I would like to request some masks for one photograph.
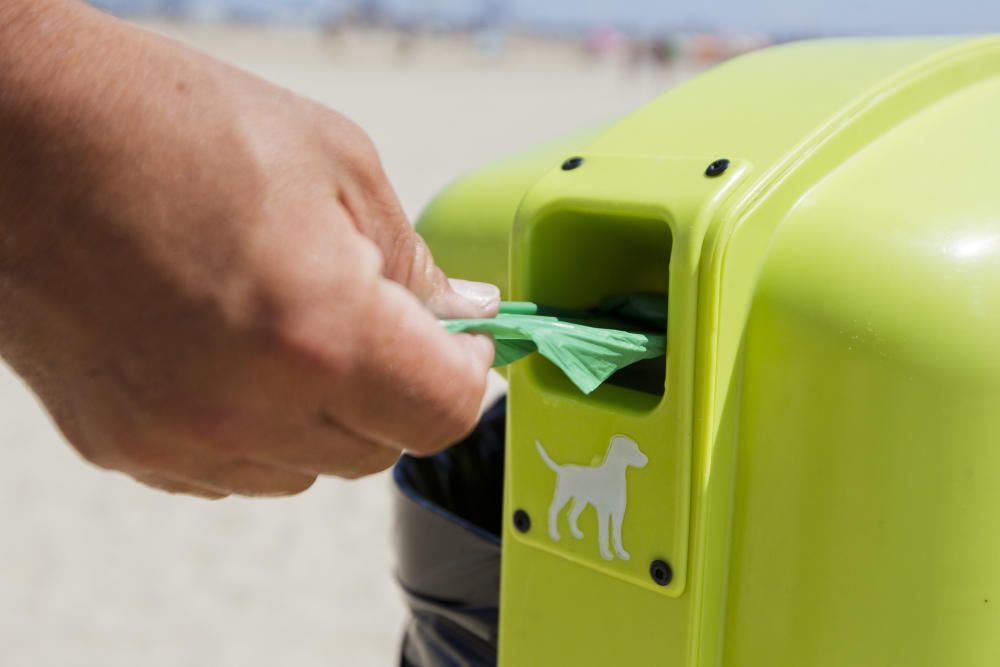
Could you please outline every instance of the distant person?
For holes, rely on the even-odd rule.
[[[475,422],[493,353],[488,337],[445,334],[434,316],[483,317],[497,312],[498,289],[478,283],[449,283],[407,221],[368,136],[349,119],[162,37],[139,30],[73,0],[4,0],[0,5],[0,353],[37,394],[70,442],[89,460],[158,488],[210,497],[238,494],[285,494],[303,491],[321,474],[355,477],[387,468],[404,449],[430,453],[460,438]]]

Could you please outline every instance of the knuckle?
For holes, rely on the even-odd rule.
[[[169,468],[170,457],[166,452],[144,441],[134,439],[121,447],[122,460],[126,463],[129,469],[151,472],[162,471]]]
[[[441,438],[445,446],[449,446],[465,438],[474,428],[478,420],[479,412],[478,400],[475,403],[469,402],[461,406],[456,405],[454,409],[450,411],[449,419],[445,420],[447,429]]]
[[[475,427],[479,418],[482,399],[486,386],[486,374],[477,374],[471,366],[467,371],[467,376],[464,381],[455,385],[455,399],[451,402],[448,417],[445,422],[450,428],[448,436],[453,443],[467,436]]]
[[[332,381],[340,381],[350,376],[355,363],[349,337],[345,335],[339,339],[337,344],[331,343],[331,331],[308,314],[283,319],[271,332],[275,347],[289,359],[305,360],[313,369]],[[303,370],[307,377],[310,372]]]
[[[223,500],[231,495],[227,493],[218,493],[210,491],[206,491],[195,489],[185,489],[174,492],[170,492],[208,501],[214,501]]]
[[[89,447],[83,447],[76,443],[73,443],[74,448],[85,461],[103,470],[116,470],[120,467],[121,463],[120,457],[112,455],[103,449],[97,449]]]
[[[276,496],[293,496],[309,490],[312,485],[316,483],[316,475],[299,475],[297,479],[287,482],[275,491],[266,494]]]
[[[90,463],[102,469],[128,472],[141,471],[145,472],[157,470],[161,467],[162,457],[157,456],[155,451],[146,440],[133,434],[113,433],[108,435],[99,447],[86,447],[78,450],[83,458]]]
[[[357,459],[352,466],[342,472],[339,476],[349,480],[355,480],[384,471],[394,465],[400,456],[399,452],[376,446],[372,446],[367,454]]]
[[[358,127],[357,131],[353,133],[350,139],[350,147],[349,156],[351,164],[358,173],[364,176],[377,177],[382,174],[382,163],[375,143],[365,132]]]
[[[298,494],[308,489],[315,481],[316,475],[289,471],[267,465],[263,465],[247,461],[228,462],[206,474],[206,480],[213,489],[220,489],[225,492],[246,496],[285,496]]]
[[[176,486],[157,476],[148,474],[134,473],[130,475],[136,482],[153,489],[170,493],[176,493]]]
[[[307,376],[315,369],[336,380],[348,376],[353,364],[351,342],[357,337],[350,329],[331,319],[338,313],[337,309],[311,307],[307,305],[300,308],[290,308],[263,323],[257,335],[264,352],[261,358],[273,365],[274,370],[284,373],[290,372]]]
[[[449,405],[440,413],[435,421],[436,427],[425,436],[410,444],[409,449],[414,452],[421,455],[431,455],[449,447],[463,440],[474,428],[478,422],[479,412],[479,402],[462,400]]]
[[[311,488],[318,477],[312,476],[303,476],[303,480],[293,483],[287,484],[275,492],[268,495],[283,496],[287,496],[296,495],[304,492]]]
[[[318,364],[325,374],[342,377],[350,373],[356,361],[355,356],[360,340],[366,332],[356,324],[378,302],[375,296],[381,276],[383,257],[373,243],[361,237],[360,242],[352,245],[344,263],[350,265],[351,285],[328,284],[297,290],[292,298],[272,298],[255,322],[254,329],[259,346],[277,356],[285,354],[292,358],[304,358]]]
[[[131,475],[137,482],[156,490],[176,495],[184,495],[209,500],[217,500],[228,497],[224,494],[215,492],[196,484],[181,482],[155,475],[138,473]]]
[[[77,418],[67,419],[62,415],[58,415],[56,422],[65,439],[84,461],[101,469],[108,470],[121,470],[123,466],[122,448],[121,443],[125,441],[124,430],[113,424],[97,424]]]
[[[358,269],[362,275],[373,276],[382,276],[385,265],[385,259],[382,252],[374,242],[366,237],[359,237],[356,247],[353,253],[354,258],[358,264]]]
[[[400,226],[392,238],[387,255],[386,270],[389,277],[405,286],[422,301],[426,301],[431,295],[438,281],[443,282],[443,275],[439,277],[437,268],[428,247],[416,233],[408,226]]]
[[[382,173],[382,167],[377,148],[374,142],[361,126],[346,117],[340,116],[338,121],[329,125],[329,141],[334,150],[338,153],[352,172],[363,179],[368,176]]]
[[[209,451],[227,455],[236,454],[244,449],[243,444],[247,435],[255,432],[257,424],[244,409],[238,406],[230,407],[223,407],[224,401],[215,394],[222,393],[223,389],[206,387],[199,403],[192,402],[184,396],[170,401],[172,408],[164,415],[169,421],[164,427],[164,431],[169,434],[170,440],[177,444],[193,446],[196,451]]]

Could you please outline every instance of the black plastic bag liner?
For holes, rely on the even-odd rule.
[[[503,482],[503,467],[506,403],[503,398],[484,414],[476,428],[466,439],[440,454],[423,459],[404,455],[394,468],[396,517],[395,534],[398,579],[411,614],[403,637],[401,667],[484,667],[496,665]]]

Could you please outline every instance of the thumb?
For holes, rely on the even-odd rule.
[[[386,257],[386,277],[400,283],[412,292],[437,316],[443,318],[478,318],[495,316],[499,310],[500,292],[498,287],[487,283],[447,278],[442,270],[437,266],[427,245],[417,233],[410,227],[408,239],[398,239],[391,255]]]
[[[479,318],[495,316],[499,310],[500,292],[497,286],[486,283],[454,279],[449,280],[433,259],[430,249],[408,221],[387,181],[380,193],[361,216],[356,216],[356,222],[361,232],[376,243],[383,255],[385,277],[405,287],[439,318]]]

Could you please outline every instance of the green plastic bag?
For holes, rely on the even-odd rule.
[[[592,311],[585,312],[556,309],[525,302],[503,302],[496,318],[448,320],[442,322],[448,331],[491,334],[496,344],[494,367],[506,365],[536,351],[560,368],[584,394],[589,394],[615,372],[637,361],[665,356],[667,339],[663,335],[621,328],[653,328],[664,332],[666,324],[666,304],[661,299],[639,295],[608,300]]]

